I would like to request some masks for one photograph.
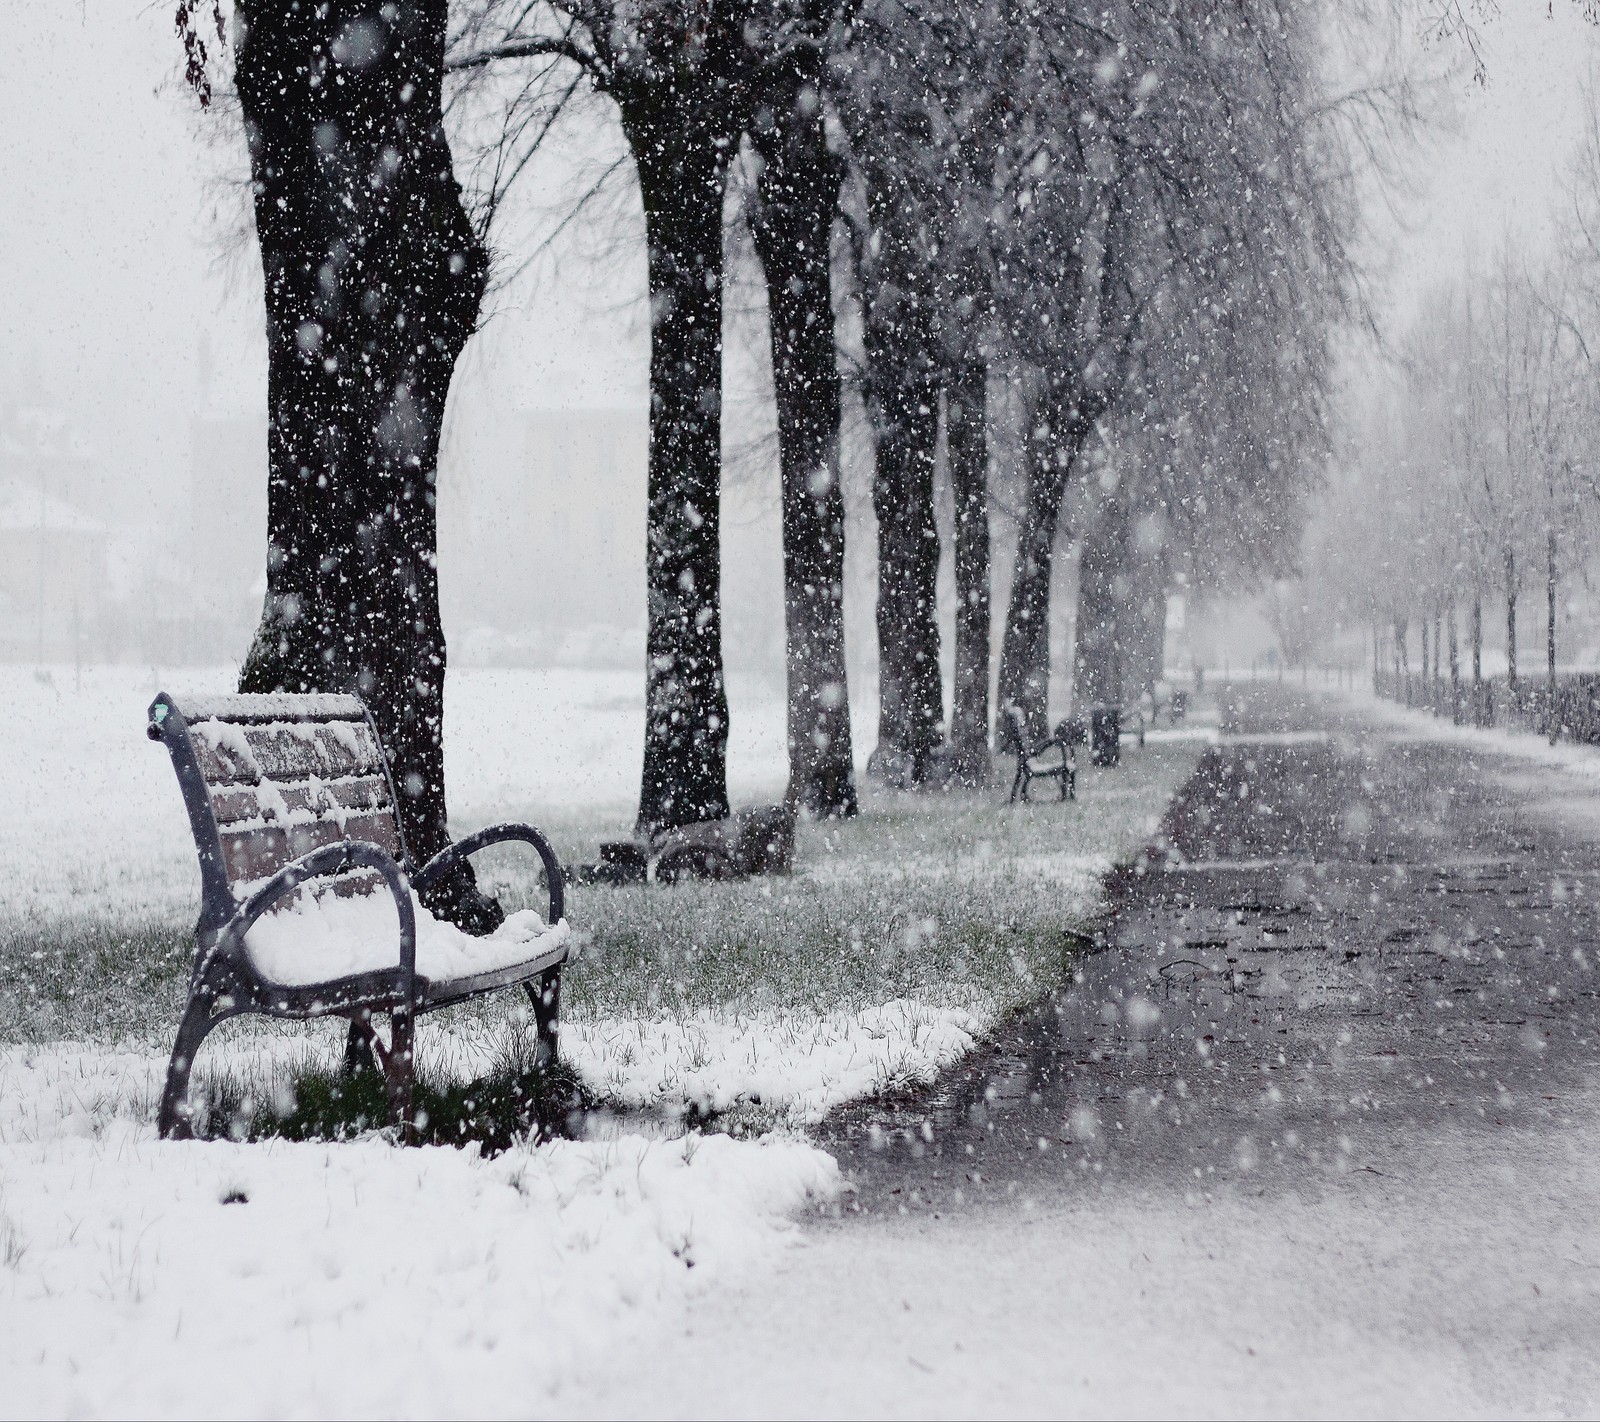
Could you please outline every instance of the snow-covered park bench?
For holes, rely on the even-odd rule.
[[[1075,735],[1073,723],[1063,722],[1053,734],[1029,750],[1027,742],[1025,718],[1020,708],[1013,702],[1005,706],[1002,720],[1006,744],[1018,762],[1008,802],[1027,801],[1030,784],[1037,779],[1057,779],[1061,786],[1060,800],[1075,799],[1076,763],[1076,745],[1081,738]],[[1059,759],[1049,758],[1053,750],[1059,752]]]
[[[161,1136],[190,1135],[188,1084],[196,1053],[213,1026],[246,1012],[296,1020],[338,1015],[349,1020],[351,1052],[371,1051],[385,1074],[394,1122],[410,1134],[415,1018],[424,1012],[501,988],[524,984],[532,1001],[542,1060],[554,1060],[561,966],[568,953],[562,873],[548,841],[529,825],[505,824],[485,829],[452,845],[418,870],[410,861],[398,819],[393,781],[370,716],[357,697],[333,695],[237,695],[177,700],[161,692],[150,706],[148,735],[168,748],[184,797],[201,869],[202,897],[188,1001],[171,1059],[158,1122]],[[514,914],[491,936],[473,937],[428,913],[415,895],[481,848],[509,841],[522,841],[540,854],[549,887],[549,921],[528,909]],[[390,1018],[390,1041],[385,1045],[371,1020],[376,1012]]]

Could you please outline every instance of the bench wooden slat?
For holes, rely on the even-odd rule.
[[[259,783],[263,778],[291,783],[305,781],[308,777],[339,778],[384,774],[385,765],[380,747],[367,722],[335,722],[294,725],[280,722],[249,724],[210,719],[190,726],[202,775],[209,786]]]
[[[365,721],[365,710],[359,699],[349,695],[320,693],[281,694],[219,694],[184,698],[179,705],[190,725],[205,720],[221,720],[248,724],[270,721],[349,721],[359,723]]]
[[[325,819],[337,821],[347,812],[375,812],[393,809],[387,779],[377,774],[338,780],[319,780],[293,784],[266,781],[255,785],[218,786],[210,795],[219,827],[224,830],[249,825],[287,827],[285,815],[295,823]]]
[[[294,825],[287,828],[269,827],[230,832],[224,829],[219,835],[225,871],[232,885],[250,884],[266,878],[294,860],[322,846],[344,839],[372,842],[398,858],[402,847],[393,814],[349,815],[342,827],[337,821],[329,819]]]

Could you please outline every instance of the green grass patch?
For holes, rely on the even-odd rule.
[[[1065,980],[1101,909],[1101,872],[1149,841],[1168,802],[1198,760],[1198,741],[1131,747],[1119,769],[1082,771],[1076,802],[1007,806],[1003,778],[990,791],[922,794],[862,787],[862,814],[851,821],[801,825],[793,875],[739,882],[571,888],[567,908],[580,950],[563,975],[563,1014],[569,1024],[688,1020],[698,1014],[746,1022],[761,1012],[795,1024],[905,999],[968,1011],[983,1023],[1032,1002]],[[45,923],[0,915],[0,1041],[146,1042],[166,1050],[182,1010],[192,950],[190,921],[120,920],[114,908],[76,902]],[[306,1056],[290,1070],[234,1056],[235,1070],[208,1078],[203,1050],[195,1083],[208,1097],[208,1129],[219,1135],[331,1137],[377,1128],[388,1116],[379,1086],[343,1077],[327,1034],[295,1023],[264,1030],[306,1042]],[[481,1061],[418,1080],[429,1139],[501,1142],[530,1129],[553,1130],[574,1083],[554,1081],[548,1092],[509,1057],[481,1076]],[[509,805],[496,819],[529,819],[548,831],[566,863],[595,859],[600,840],[624,834],[626,826],[566,815],[552,822],[532,806]],[[506,992],[421,1019],[421,1044],[442,1024],[496,1040],[526,1012],[521,993]],[[530,857],[504,846],[480,858],[482,877],[508,907],[545,906]]]
[[[239,1069],[203,1072],[191,1090],[198,1135],[213,1139],[346,1140],[389,1127],[391,1115],[385,1080],[376,1067],[364,1066],[351,1071],[308,1057],[271,1072],[269,1082]],[[490,1155],[523,1141],[573,1136],[592,1101],[577,1074],[560,1062],[537,1068],[524,1054],[508,1053],[487,1072],[471,1078],[439,1077],[420,1069],[414,1085],[413,1116],[418,1140],[424,1144],[461,1146],[475,1141]]]
[[[573,887],[567,914],[585,941],[564,979],[568,1012],[575,1019],[737,1010],[848,1011],[902,997],[960,1004],[976,996],[1003,1009],[1029,1001],[1063,980],[1068,961],[1100,912],[1099,869],[1147,843],[1167,803],[1194,765],[1199,746],[1168,743],[1130,751],[1119,769],[1083,771],[1078,801],[1006,806],[1003,787],[980,793],[920,794],[864,789],[862,814],[852,821],[801,825],[794,876],[729,883]],[[506,857],[487,871],[506,900],[541,906],[536,885]],[[562,853],[573,859],[593,855],[599,836],[578,834]]]

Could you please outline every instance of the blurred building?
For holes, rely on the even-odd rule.
[[[643,661],[645,531],[648,429],[643,409],[458,411],[442,463],[440,516],[441,582],[453,658],[479,664],[641,666]]]
[[[242,659],[258,621],[264,596],[267,543],[267,424],[265,414],[234,414],[206,411],[192,418],[190,429],[190,464],[184,525],[170,550],[180,583],[165,594],[168,608],[169,635],[193,645],[190,655],[204,661]]]
[[[107,528],[85,508],[92,498],[96,464],[84,438],[72,429],[61,413],[42,406],[9,402],[0,405],[0,661],[71,661],[99,655],[104,606],[108,593]]]

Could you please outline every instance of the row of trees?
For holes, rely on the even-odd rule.
[[[727,702],[721,655],[720,550],[722,315],[729,169],[742,151],[755,163],[749,226],[766,281],[781,463],[792,803],[817,815],[855,809],[842,605],[845,524],[838,466],[845,371],[854,370],[872,427],[878,544],[879,740],[875,763],[912,783],[924,779],[941,749],[969,777],[987,771],[990,722],[989,398],[1003,382],[1024,399],[1021,533],[1005,615],[998,693],[1043,728],[1051,574],[1069,489],[1094,468],[1081,538],[1075,684],[1083,700],[1119,703],[1132,646],[1158,639],[1167,585],[1179,573],[1203,588],[1234,572],[1272,573],[1285,557],[1322,451],[1329,329],[1349,288],[1350,127],[1376,111],[1381,85],[1339,102],[1323,82],[1328,19],[1275,0],[1205,0],[1196,4],[1055,0],[464,0],[451,19],[443,0],[238,0],[234,82],[249,142],[269,322],[270,555],[266,612],[241,680],[245,689],[358,687],[369,699],[411,805],[406,825],[416,853],[429,855],[446,836],[440,737],[445,649],[438,612],[434,496],[442,408],[456,360],[479,318],[504,202],[586,96],[607,106],[625,137],[644,219],[651,314],[647,718],[638,826],[645,831],[726,815]],[[940,553],[932,484],[941,446],[955,494],[956,684],[947,733],[934,592]],[[476,179],[463,195],[445,128],[447,96]],[[465,878],[443,892],[456,916],[493,915]],[[862,335],[856,363],[841,359],[841,311],[855,303]],[[185,0],[179,27],[198,44],[195,0]]]
[[[1316,563],[1330,570],[1348,624],[1374,628],[1373,655],[1403,678],[1411,675],[1413,647],[1420,653],[1422,675],[1438,680],[1445,655],[1452,682],[1482,683],[1484,640],[1502,641],[1512,697],[1526,689],[1530,659],[1518,644],[1519,600],[1526,589],[1543,590],[1543,673],[1553,690],[1557,664],[1558,602],[1563,581],[1582,574],[1599,505],[1600,415],[1593,364],[1600,335],[1600,109],[1590,102],[1588,137],[1577,154],[1553,243],[1534,249],[1506,234],[1486,261],[1469,260],[1461,276],[1428,291],[1400,346],[1401,379],[1396,390],[1369,399],[1330,518],[1321,521]]]

